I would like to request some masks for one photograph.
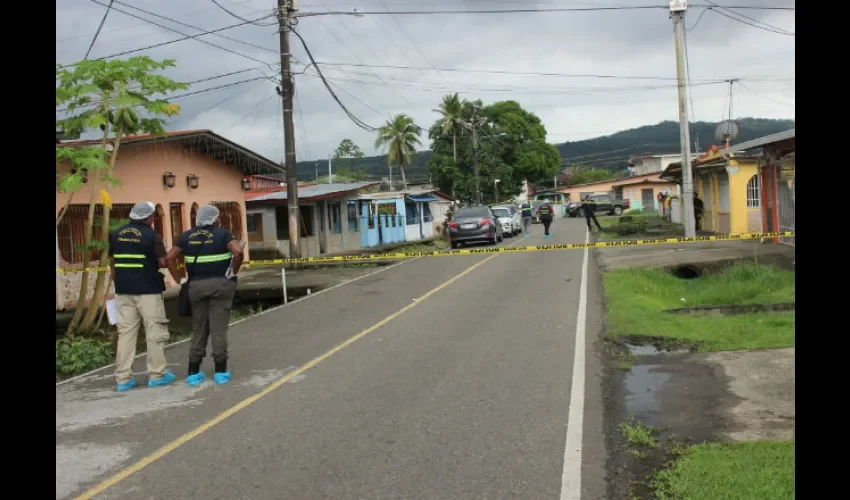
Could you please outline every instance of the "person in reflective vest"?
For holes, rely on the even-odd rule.
[[[524,236],[526,238],[530,237],[531,233],[531,228],[533,213],[533,209],[531,203],[526,201],[521,204],[520,209],[523,222]]]
[[[111,232],[109,250],[111,269],[115,292],[115,300],[118,316],[118,332],[115,378],[118,392],[123,392],[137,386],[132,370],[140,324],[144,324],[147,349],[148,387],[163,386],[172,383],[176,376],[168,370],[164,347],[170,337],[163,298],[165,288],[164,277],[159,270],[166,267],[166,254],[162,237],[152,228],[156,209],[152,202],[138,202],[130,212],[130,222]]]
[[[189,386],[197,386],[206,379],[200,367],[206,354],[207,344],[211,343],[214,366],[214,383],[225,384],[231,379],[231,374],[227,367],[228,353],[227,335],[231,308],[237,286],[236,276],[243,261],[243,247],[232,233],[221,226],[219,210],[215,206],[207,205],[198,209],[196,217],[196,228],[183,233],[173,248],[169,250],[167,257],[168,268],[175,280],[180,280],[181,286],[187,286],[193,326],[193,332],[190,340],[188,373],[186,381]],[[181,254],[185,255],[185,266],[189,276],[184,277],[181,269],[177,268],[177,259]]]
[[[550,203],[548,199],[543,201],[543,203],[538,209],[538,215],[544,227],[544,238],[548,239],[551,238],[551,234],[549,233],[549,229],[554,217],[554,210]]]

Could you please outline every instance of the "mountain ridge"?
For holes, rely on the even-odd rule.
[[[673,121],[663,121],[653,125],[647,125],[617,132],[609,135],[578,141],[569,141],[555,145],[566,164],[581,164],[609,170],[613,172],[624,169],[630,156],[649,154],[674,153],[680,151],[679,124]],[[739,133],[732,143],[739,143],[794,128],[795,120],[756,118],[747,117],[734,120],[739,128]],[[352,170],[365,170],[370,179],[379,179],[388,175],[386,155],[379,155],[350,160]],[[691,144],[698,143],[700,152],[716,143],[713,133],[719,122],[695,122],[690,125]],[[431,150],[423,150],[418,152],[411,165],[406,168],[406,174],[409,181],[427,180],[429,176],[427,165],[431,157]],[[315,165],[319,164],[319,176],[327,175],[327,160],[309,160],[297,162],[298,178],[301,182],[315,180]],[[399,174],[394,164],[394,177]]]

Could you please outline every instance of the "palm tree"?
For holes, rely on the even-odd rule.
[[[416,152],[414,147],[421,144],[419,137],[421,129],[414,122],[412,118],[404,114],[398,114],[389,119],[386,124],[378,129],[378,137],[375,143],[375,149],[388,149],[387,157],[390,174],[393,161],[397,162],[402,176],[404,190],[407,191],[407,186],[404,166],[410,164]]]
[[[457,93],[445,95],[438,109],[432,110],[442,115],[438,123],[440,126],[443,137],[451,135],[453,146],[453,158],[456,165],[457,161],[457,154],[456,139],[459,131],[462,132],[463,114],[467,101],[460,99]]]

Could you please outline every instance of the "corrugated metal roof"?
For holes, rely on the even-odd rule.
[[[334,195],[340,195],[374,185],[379,184],[374,182],[359,182],[355,183],[343,183],[321,184],[306,187],[298,189],[298,199],[303,200]],[[279,191],[260,195],[247,201],[252,203],[266,201],[278,201],[287,200],[287,191]]]
[[[795,138],[795,128],[786,131],[773,134],[731,146],[720,151],[723,155],[761,147],[769,144]]]

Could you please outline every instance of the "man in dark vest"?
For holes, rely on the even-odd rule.
[[[204,373],[200,371],[200,365],[206,355],[207,343],[211,343],[215,370],[213,379],[216,384],[226,384],[232,377],[227,368],[228,352],[227,334],[232,303],[237,287],[236,277],[243,260],[243,246],[238,243],[235,236],[220,224],[220,212],[215,206],[207,205],[198,209],[196,217],[196,228],[183,233],[173,248],[169,250],[167,257],[168,268],[175,280],[179,280],[182,286],[187,286],[191,309],[193,332],[190,342],[187,384],[195,387],[205,380]],[[185,257],[188,280],[183,280],[183,271],[177,267],[177,258],[182,253]]]
[[[118,392],[124,392],[136,386],[136,381],[132,374],[132,367],[136,352],[137,339],[140,324],[144,323],[147,351],[148,387],[155,387],[171,384],[176,376],[167,369],[164,347],[170,336],[163,298],[164,276],[158,270],[166,267],[166,254],[162,238],[152,227],[156,208],[151,202],[139,202],[131,209],[129,223],[120,227],[111,233],[109,251],[118,317],[118,335],[115,376]]]
[[[531,228],[533,213],[533,209],[531,203],[528,201],[526,201],[521,204],[520,208],[523,224],[524,233],[524,237],[526,238],[530,237],[531,233],[530,227]]]
[[[588,230],[588,232],[592,232],[591,220],[595,224],[600,233],[603,230],[595,215],[596,208],[595,203],[592,199],[590,195],[586,195],[584,199],[582,200],[581,209],[585,217]]]
[[[554,209],[547,198],[543,203],[538,209],[538,214],[542,223],[544,227],[544,238],[548,239],[551,238],[551,234],[549,233],[549,229],[554,217]]]

